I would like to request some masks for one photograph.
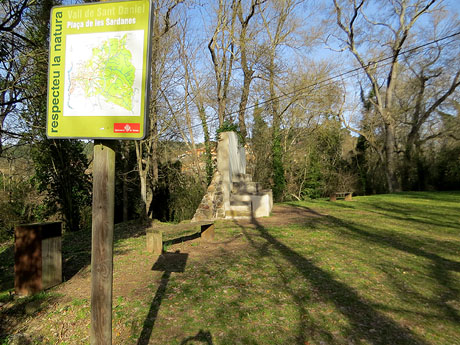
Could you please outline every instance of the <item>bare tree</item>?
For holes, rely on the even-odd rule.
[[[220,126],[224,123],[228,98],[229,87],[232,75],[233,65],[236,55],[236,45],[235,36],[237,12],[237,0],[232,0],[230,4],[225,0],[219,0],[217,11],[217,22],[213,33],[208,45],[208,49],[211,55],[214,72],[216,80],[217,112]]]
[[[449,105],[449,100],[456,94],[460,84],[460,62],[458,45],[459,37],[453,37],[451,42],[445,42],[434,44],[422,51],[415,51],[410,54],[405,54],[404,63],[407,67],[406,77],[401,89],[396,96],[398,107],[403,114],[402,121],[402,126],[405,130],[400,140],[404,153],[402,176],[403,188],[412,189],[410,179],[417,180],[418,178],[414,168],[416,164],[415,157],[422,154],[421,149],[422,145],[446,134],[450,127],[440,126],[442,119],[437,112]],[[454,24],[450,28],[456,30],[459,26],[459,22],[451,19]],[[437,26],[435,21],[433,27]],[[426,33],[429,30],[422,30]]]
[[[25,101],[28,97],[24,91],[24,86],[26,83],[27,76],[26,66],[28,62],[25,58],[30,50],[34,48],[35,44],[24,33],[25,30],[24,25],[26,13],[30,6],[33,5],[33,1],[25,0],[9,0],[0,2],[0,105],[0,154],[2,153],[4,137],[10,137],[17,138],[21,137],[21,133],[5,129],[5,122],[8,116],[18,110],[18,105]]]
[[[149,126],[146,139],[141,141],[136,141],[136,147],[137,163],[141,186],[141,196],[142,200],[145,205],[145,215],[148,216],[153,195],[153,191],[158,181],[158,169],[159,159],[158,155],[159,133],[159,128],[160,100],[162,96],[162,75],[164,71],[164,66],[167,54],[165,48],[169,46],[164,43],[168,41],[168,34],[171,28],[176,23],[171,23],[171,17],[173,10],[184,0],[176,0],[169,2],[159,0],[155,0],[153,4],[154,8],[153,20],[151,70],[151,75],[149,121]]]
[[[239,126],[242,137],[246,138],[247,134],[246,121],[245,116],[249,97],[251,82],[254,80],[255,66],[259,59],[261,54],[260,46],[257,42],[257,30],[250,30],[250,22],[262,4],[268,0],[252,0],[249,6],[248,13],[244,13],[244,7],[241,0],[236,3],[237,9],[237,14],[240,25],[240,30],[238,40],[240,55],[240,63],[243,74],[243,84],[241,92],[238,114]]]
[[[383,146],[379,147],[374,144],[369,134],[364,131],[354,130],[364,136],[374,147],[381,157],[385,173],[388,190],[391,192],[401,190],[401,186],[396,174],[397,152],[396,134],[399,114],[395,109],[395,97],[401,71],[401,63],[405,48],[412,39],[416,24],[422,16],[431,12],[440,1],[434,0],[417,0],[409,1],[401,0],[384,2],[377,4],[364,0],[333,0],[337,25],[341,34],[331,36],[339,40],[342,49],[350,52],[365,74],[371,91],[367,101],[371,103],[383,126]],[[386,57],[390,59],[381,60]],[[380,8],[375,7],[380,4]]]
[[[280,200],[284,192],[285,184],[284,168],[282,158],[281,135],[281,130],[282,114],[289,108],[290,104],[281,108],[280,105],[280,90],[278,86],[278,81],[280,76],[279,55],[279,49],[284,45],[288,45],[291,40],[293,41],[300,24],[295,18],[294,11],[302,2],[297,0],[288,0],[284,1],[272,1],[268,3],[272,11],[270,12],[265,8],[260,10],[266,37],[264,44],[265,52],[265,77],[268,83],[268,94],[270,99],[269,106],[269,112],[272,118],[272,147],[273,181],[273,191],[275,200]]]
[[[210,102],[209,101],[206,96],[206,92],[205,92],[208,82],[203,78],[200,79],[197,73],[197,69],[194,65],[192,61],[196,59],[190,59],[188,65],[191,72],[190,85],[191,93],[194,95],[192,100],[196,108],[203,132],[205,149],[206,161],[206,179],[208,184],[211,182],[213,174],[214,168],[212,157],[212,146],[208,122],[208,117],[206,113],[206,102]]]

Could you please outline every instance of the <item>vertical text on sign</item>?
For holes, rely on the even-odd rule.
[[[58,133],[59,119],[61,113],[60,96],[60,81],[61,73],[59,69],[61,64],[62,38],[62,11],[56,11],[54,19],[54,33],[52,34],[53,50],[53,60],[51,61],[52,77],[51,87],[52,95],[51,93],[52,98],[51,133]]]

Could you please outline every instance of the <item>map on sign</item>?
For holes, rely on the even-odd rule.
[[[136,31],[107,32],[96,34],[76,34],[67,36],[65,71],[63,116],[140,116],[141,110],[142,66],[144,34],[144,30],[135,30]]]

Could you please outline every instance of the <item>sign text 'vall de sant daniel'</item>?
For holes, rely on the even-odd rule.
[[[146,131],[146,116],[148,108],[148,90],[150,54],[150,40],[151,4],[150,0],[103,2],[80,5],[54,7],[51,12],[51,27],[48,84],[47,117],[47,137],[52,138],[124,139],[143,139]]]

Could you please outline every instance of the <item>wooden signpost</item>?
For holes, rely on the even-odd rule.
[[[112,344],[112,289],[113,267],[113,244],[115,177],[115,152],[112,147],[114,141],[95,141],[94,146],[93,187],[92,222],[92,243],[91,266],[91,344],[98,344],[108,345]]]
[[[51,9],[48,84],[47,119],[47,135],[49,139],[94,139],[92,225],[91,288],[91,345],[112,345],[112,301],[115,164],[114,140],[141,140],[147,135],[150,72],[152,7],[151,0],[111,1],[76,5],[56,6]]]

